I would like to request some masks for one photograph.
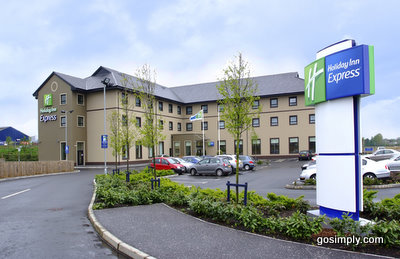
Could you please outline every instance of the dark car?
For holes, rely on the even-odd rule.
[[[298,160],[311,160],[313,156],[313,155],[312,151],[308,150],[303,150],[299,152]]]
[[[196,156],[185,156],[183,157],[182,158],[182,159],[188,162],[195,163],[199,162],[201,159],[200,157]]]
[[[185,167],[176,160],[172,158],[162,157],[156,157],[155,160],[155,166],[156,170],[172,170],[176,173],[180,175],[184,173],[185,171]],[[149,167],[154,168],[154,164],[152,162]]]
[[[214,174],[218,176],[227,175],[232,172],[232,169],[230,164],[228,160],[221,158],[214,157],[212,158],[206,158],[201,160],[197,163],[193,165],[192,169],[190,170],[190,174],[193,176],[197,174]]]

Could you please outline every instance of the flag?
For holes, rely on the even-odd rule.
[[[194,121],[203,119],[203,110],[200,110],[198,113],[190,117],[190,121]]]

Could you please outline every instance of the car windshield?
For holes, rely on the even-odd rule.
[[[167,158],[168,162],[172,164],[177,164],[180,162],[176,159],[172,158]]]

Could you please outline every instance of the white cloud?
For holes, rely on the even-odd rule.
[[[400,96],[390,99],[380,100],[373,102],[367,104],[361,108],[361,135],[364,137],[369,138],[376,135],[376,134],[381,133],[384,138],[396,138],[400,137],[400,122],[399,117],[397,114],[400,109]],[[372,97],[365,97],[368,98],[374,98]]]

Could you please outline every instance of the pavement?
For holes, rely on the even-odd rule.
[[[92,207],[95,197],[95,191],[88,209],[89,218],[99,235],[111,246],[122,254],[132,258],[186,258],[263,258],[384,258],[380,256],[326,248],[312,245],[282,240],[242,231],[210,223],[183,213],[164,204],[158,204],[98,210],[93,211]]]

